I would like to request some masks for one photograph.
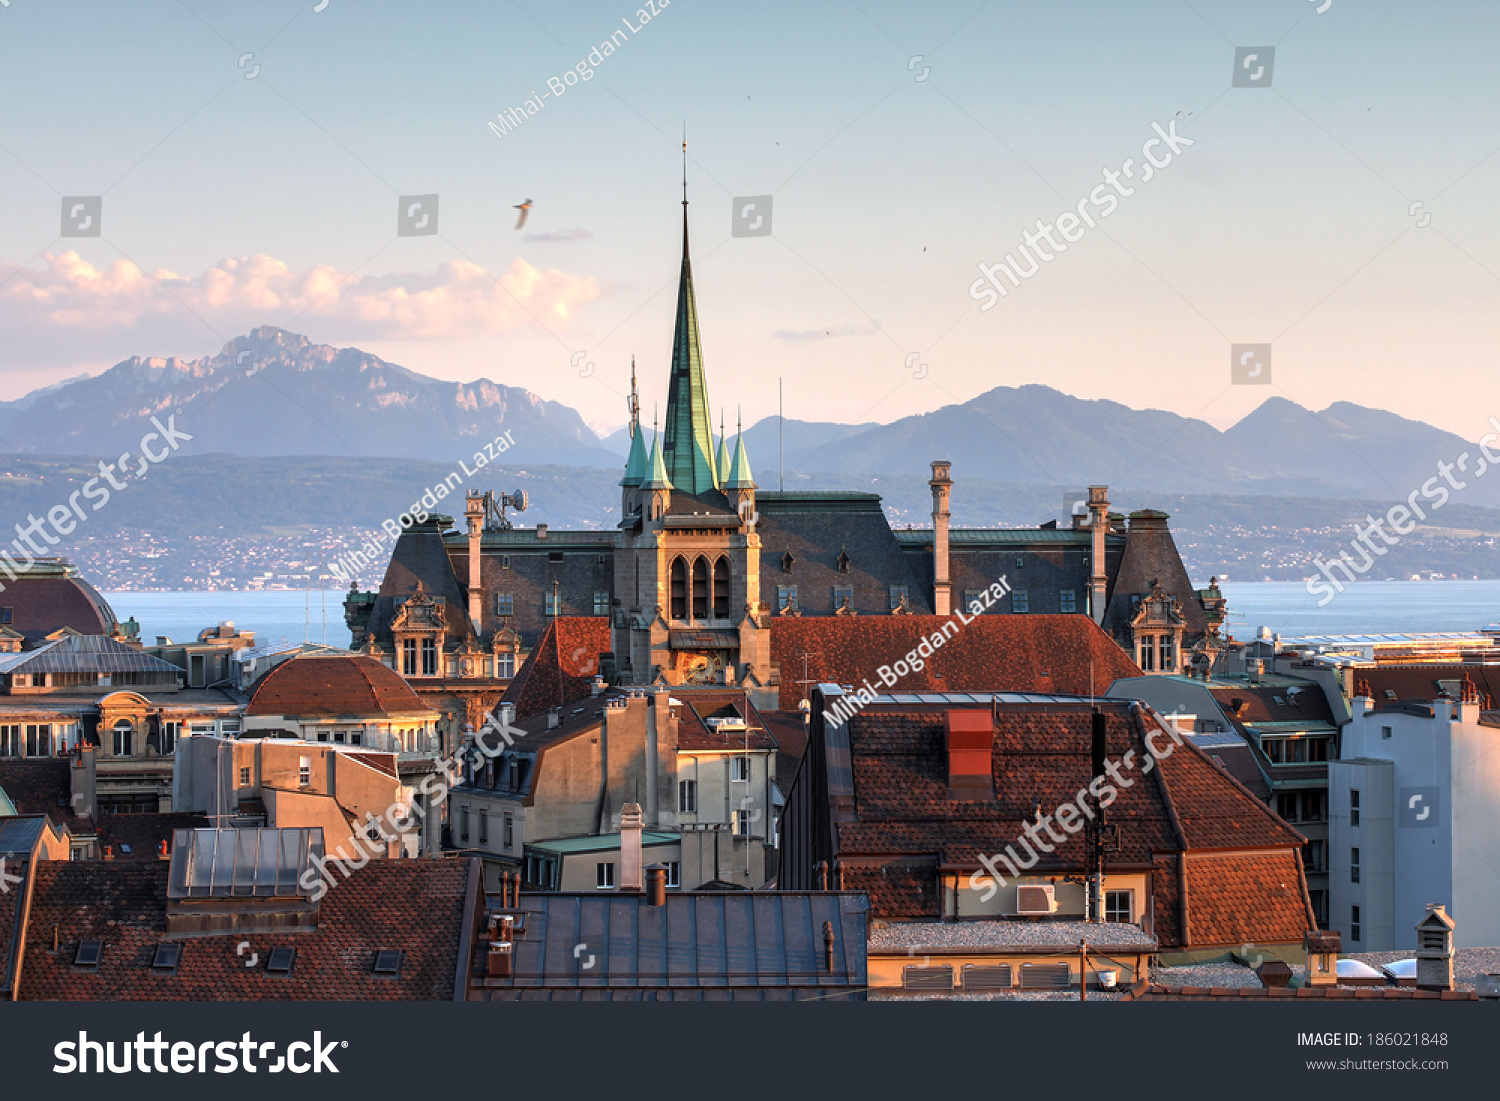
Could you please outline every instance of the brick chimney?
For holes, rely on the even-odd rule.
[[[934,614],[947,617],[951,612],[951,590],[949,552],[949,540],[950,500],[952,481],[950,476],[951,462],[943,460],[931,462],[932,475],[929,483],[933,498],[934,548]]]
[[[947,711],[945,718],[945,737],[948,779],[948,798],[959,801],[994,800],[992,764],[993,720],[988,710],[954,710]]]
[[[1108,582],[1106,567],[1106,538],[1109,528],[1109,502],[1107,498],[1107,486],[1089,486],[1089,497],[1088,504],[1092,542],[1090,590],[1090,611],[1095,624],[1101,624],[1105,613]]]
[[[620,824],[620,871],[619,890],[639,892],[644,889],[642,846],[642,809],[639,803],[626,803],[622,808]]]

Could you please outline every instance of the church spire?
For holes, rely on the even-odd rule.
[[[667,471],[674,486],[684,493],[697,495],[719,488],[721,474],[717,468],[690,260],[686,187],[686,142],[684,138],[683,252],[662,450]]]
[[[620,485],[628,487],[640,486],[648,475],[648,463],[644,440],[644,435],[639,423],[639,404],[634,357],[632,359],[631,392],[627,402],[630,413],[629,431],[631,436],[626,467]]]

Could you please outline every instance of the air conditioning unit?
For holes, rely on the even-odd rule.
[[[1017,914],[1024,916],[1053,914],[1056,908],[1055,889],[1052,885],[1041,886],[1037,885],[1022,885],[1017,887]]]

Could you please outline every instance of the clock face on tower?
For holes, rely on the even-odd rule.
[[[680,683],[691,684],[708,684],[715,683],[722,679],[722,673],[726,664],[723,653],[717,651],[703,652],[694,652],[682,651],[677,656],[677,670]]]

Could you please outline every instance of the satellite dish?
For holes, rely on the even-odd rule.
[[[522,489],[516,489],[510,496],[511,504],[515,511],[522,512],[526,510],[528,503],[528,498],[526,492]]]

